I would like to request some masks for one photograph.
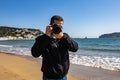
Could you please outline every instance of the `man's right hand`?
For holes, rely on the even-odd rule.
[[[47,25],[46,27],[46,31],[45,34],[50,37],[52,32],[52,28],[51,25]]]

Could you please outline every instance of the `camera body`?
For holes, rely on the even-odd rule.
[[[58,24],[54,24],[53,26],[52,24],[52,33],[57,34],[58,34],[62,31],[61,26],[57,25]]]

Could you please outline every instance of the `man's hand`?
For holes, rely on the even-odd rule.
[[[63,31],[58,34],[54,34],[53,32],[53,37],[54,35],[57,39],[61,39],[62,38],[64,34],[63,35]]]
[[[52,32],[52,29],[51,25],[47,25],[49,26],[46,26],[46,30],[45,34],[50,37]]]
[[[47,25],[49,26],[46,26],[46,30],[45,34],[50,37],[51,36],[51,32],[52,34],[55,38],[60,39],[62,38],[64,34],[63,35],[63,31],[62,31],[58,34],[56,34],[52,33],[52,29],[51,25]]]

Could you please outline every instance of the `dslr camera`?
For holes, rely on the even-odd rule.
[[[62,27],[56,24],[52,25],[52,33],[57,34],[58,34],[63,30],[61,29]]]

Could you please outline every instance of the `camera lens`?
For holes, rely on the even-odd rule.
[[[56,24],[55,24],[51,27],[53,28],[52,31],[54,34],[59,34],[62,30],[61,31],[61,26],[60,26]]]

